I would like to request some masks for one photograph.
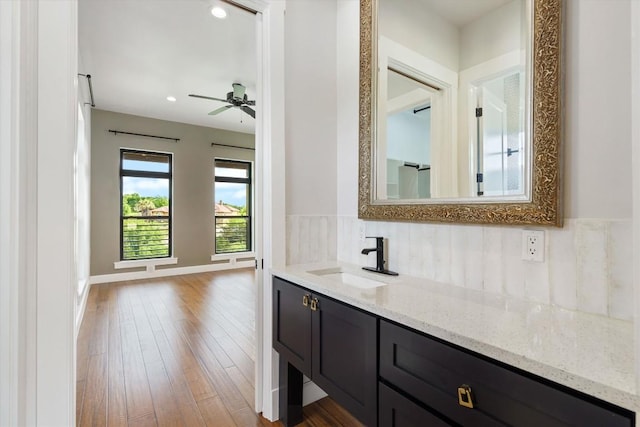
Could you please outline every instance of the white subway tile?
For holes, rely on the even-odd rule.
[[[609,287],[609,316],[621,319],[632,319],[633,315],[633,302],[634,298],[633,287],[633,226],[631,220],[622,220],[610,222],[609,246],[609,262],[610,280]]]
[[[310,254],[310,242],[309,238],[310,218],[307,216],[300,216],[298,220],[299,222],[298,231],[299,229],[298,246],[298,253],[299,263],[306,263],[311,261]]]
[[[527,300],[546,303],[548,304],[550,300],[549,271],[548,262],[537,262],[523,261],[524,274],[525,297]]]
[[[426,245],[422,238],[422,232],[424,228],[423,224],[413,223],[409,223],[409,241],[407,246],[409,253],[408,252],[409,268],[407,272],[410,276],[424,277],[424,270],[425,272],[424,263],[425,261],[422,257],[422,248]]]
[[[606,315],[608,310],[608,274],[607,270],[608,262],[607,258],[608,232],[606,223],[602,221],[590,220],[578,220],[576,224],[576,248],[577,270],[577,285],[578,309],[587,312]]]
[[[507,227],[366,221],[353,217],[309,216],[288,216],[286,224],[287,240],[287,262],[291,264],[336,259],[361,265],[375,266],[375,255],[361,255],[361,249],[375,246],[375,240],[360,238],[362,228],[367,236],[384,236],[387,240],[387,268],[405,274],[499,294],[507,294],[533,301],[549,303],[563,307],[629,319],[633,314],[632,247],[632,224],[630,220],[584,220],[566,219],[564,229],[546,228],[546,258],[544,263],[525,262],[521,260],[522,229]]]
[[[287,216],[286,221],[287,244],[286,257],[286,262],[290,265],[299,263],[297,258],[298,250],[299,229],[298,228],[298,216]]]
[[[333,216],[329,216],[327,219],[327,233],[328,237],[327,258],[329,260],[337,260],[337,217]]]
[[[578,304],[577,299],[577,271],[576,248],[575,220],[565,220],[565,226],[561,229],[552,229],[548,234],[547,257],[549,264],[549,273],[551,293],[550,298],[552,304],[570,309],[576,309]]]
[[[521,250],[522,240],[522,229],[510,228],[502,228],[502,263],[503,267],[505,284],[504,288],[507,294],[521,298],[525,298],[524,275],[524,269]]]
[[[456,286],[465,287],[465,265],[466,255],[468,250],[466,229],[462,226],[451,226],[450,261],[449,265],[451,278],[450,283]]]
[[[483,227],[483,284],[485,291],[501,294],[504,292],[504,281],[502,259],[502,235],[501,228],[495,227]]]
[[[435,227],[434,238],[434,263],[433,268],[435,273],[434,276],[434,280],[444,283],[451,283],[451,225],[440,225]]]
[[[466,226],[464,231],[466,235],[466,249],[464,258],[465,282],[465,287],[478,290],[482,290],[483,288],[484,274],[483,245],[484,236],[482,227]]]
[[[436,275],[435,262],[435,226],[431,224],[425,224],[420,227],[419,235],[422,244],[417,252],[421,259],[420,270],[420,277],[424,277],[434,281]]]

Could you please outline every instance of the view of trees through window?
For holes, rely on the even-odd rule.
[[[251,168],[248,162],[215,159],[215,166],[214,206],[215,224],[215,246],[216,254],[251,251],[251,210],[250,206],[251,184]]]
[[[171,256],[171,211],[170,207],[171,171],[171,154],[166,154],[121,150],[121,194],[122,198],[121,227],[121,260],[130,260],[165,257]]]

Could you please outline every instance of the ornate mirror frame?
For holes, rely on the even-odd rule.
[[[528,202],[466,203],[390,204],[383,201],[374,201],[374,170],[372,166],[374,159],[375,96],[374,91],[376,63],[376,19],[375,0],[360,0],[360,85],[359,160],[359,197],[358,218],[370,220],[490,224],[562,226],[561,146],[562,128],[561,124],[562,104],[561,80],[562,76],[562,0],[533,0],[532,96],[531,161],[531,194]]]

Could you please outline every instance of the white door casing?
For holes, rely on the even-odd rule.
[[[2,62],[0,117],[2,121],[1,143],[3,168],[2,200],[11,202],[2,207],[2,301],[11,305],[8,311],[2,310],[2,368],[0,422],[4,425],[75,425],[75,327],[76,283],[73,262],[73,153],[76,135],[77,47],[77,0],[51,1],[39,0],[27,2],[2,2],[2,28],[1,32]]]

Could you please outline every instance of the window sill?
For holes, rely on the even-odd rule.
[[[149,273],[155,271],[155,267],[161,265],[172,265],[178,263],[178,258],[171,257],[169,258],[160,258],[152,259],[136,260],[122,261],[114,262],[114,269],[123,269],[145,267]]]
[[[236,252],[221,254],[217,254],[211,255],[211,261],[234,259],[242,258],[254,259],[256,255],[252,250],[248,252]]]

